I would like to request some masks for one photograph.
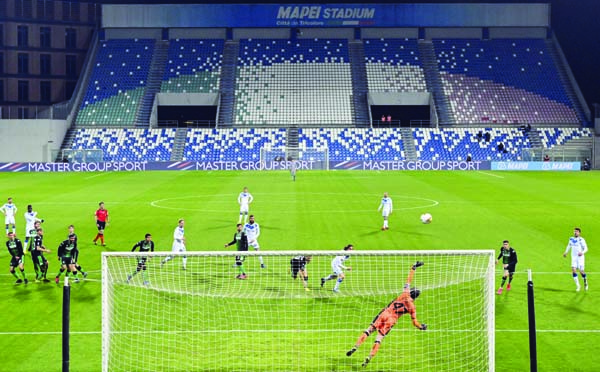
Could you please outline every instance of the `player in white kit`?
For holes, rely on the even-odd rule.
[[[24,246],[27,247],[29,240],[34,238],[38,234],[34,226],[35,222],[40,221],[38,222],[43,222],[43,220],[38,218],[37,215],[38,213],[32,209],[32,205],[27,205],[27,211],[24,215],[26,223],[26,227],[25,232],[26,236]]]
[[[255,251],[259,250],[260,246],[258,242],[258,238],[260,235],[260,228],[259,224],[255,222],[255,218],[254,215],[249,215],[249,222],[245,224],[244,229],[247,236],[248,242],[248,247],[253,247]],[[263,260],[263,256],[258,256],[261,268],[265,268],[266,267]]]
[[[333,273],[328,276],[321,279],[321,287],[324,287],[325,282],[333,279],[337,279],[332,292],[339,292],[339,287],[345,277],[344,270],[352,271],[352,268],[344,265],[345,261],[351,257],[348,255],[339,255],[341,256],[336,256],[332,259],[331,264],[332,269]],[[343,248],[345,252],[346,251],[353,250],[353,245],[349,244]]]
[[[12,232],[16,234],[15,216],[17,211],[17,208],[13,201],[11,197],[9,197],[6,204],[3,205],[0,209],[5,216],[6,233],[8,236],[9,230],[9,225],[12,225]]]
[[[585,239],[581,235],[581,229],[575,226],[574,231],[574,236],[569,238],[569,242],[563,255],[565,258],[570,250],[571,252],[571,263],[572,273],[576,286],[576,291],[580,291],[580,285],[576,271],[579,270],[584,281],[584,286],[586,291],[589,289],[588,285],[587,276],[585,272],[585,254],[589,251]]]
[[[242,223],[242,218],[244,219],[244,223],[246,223],[248,218],[249,209],[249,205],[253,200],[253,196],[248,192],[248,188],[244,187],[243,191],[239,194],[237,201],[240,206],[239,218],[238,223]]]
[[[173,236],[172,252],[177,253],[182,253],[186,252],[185,239],[185,235],[184,226],[185,222],[183,218],[178,221],[178,226],[175,228]],[[186,271],[187,260],[187,256],[182,256],[182,269]],[[173,256],[168,256],[161,261],[161,267],[167,262],[173,259]]]
[[[389,216],[393,211],[393,203],[387,192],[384,192],[378,211],[382,211],[383,221],[383,225],[381,229],[382,230],[388,230],[389,228],[388,222]]]

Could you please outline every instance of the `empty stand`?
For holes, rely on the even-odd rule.
[[[449,99],[452,113],[456,123],[578,123],[579,119],[557,75],[557,69],[543,39],[499,39],[489,40],[467,39],[453,39],[449,40],[433,40],[445,94]]]
[[[307,124],[330,125],[353,125],[353,120],[351,67],[349,61],[347,39],[300,39],[295,41],[278,39],[247,39],[240,40],[235,98],[234,123],[238,125],[297,125]]]
[[[573,139],[593,137],[593,134],[590,128],[539,128],[540,135],[543,146],[548,149],[565,144]]]
[[[89,84],[77,117],[76,125],[133,125],[138,107],[144,94],[153,53],[155,41],[144,39],[114,39],[100,42],[93,71],[91,75]]]

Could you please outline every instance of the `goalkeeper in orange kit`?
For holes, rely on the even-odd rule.
[[[410,288],[410,284],[417,268],[425,264],[419,260],[412,266],[402,293],[379,313],[374,319],[370,325],[358,339],[353,348],[345,354],[350,357],[357,349],[370,335],[376,329],[378,333],[370,353],[361,366],[366,367],[369,362],[377,353],[384,337],[390,332],[392,328],[397,322],[400,316],[406,314],[410,314],[414,326],[421,330],[427,330],[427,325],[418,322],[416,315],[416,309],[413,301],[419,296],[420,292],[417,288]]]

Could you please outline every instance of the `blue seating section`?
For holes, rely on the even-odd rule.
[[[219,80],[222,63],[224,44],[224,40],[220,39],[174,39],[169,41],[168,57],[163,76],[163,80],[161,91],[166,92],[189,92],[214,93],[218,92],[219,86]]]
[[[76,133],[71,148],[75,150],[88,149],[99,149],[103,151],[104,155],[104,161],[169,161],[171,155],[176,129],[171,128],[165,129],[143,129],[79,128]]]
[[[329,161],[368,160],[405,160],[404,146],[401,134],[399,128],[324,128],[306,129],[299,130],[299,141],[301,149],[314,148],[328,148]]]
[[[286,129],[282,128],[273,129],[265,128],[230,128],[226,129],[188,129],[186,145],[184,149],[183,160],[192,161],[259,161],[261,148],[280,148],[285,147]]]
[[[529,140],[519,128],[455,128],[433,129],[413,128],[413,134],[418,158],[422,160],[466,160],[469,154],[473,161],[498,160],[521,160],[523,149],[531,148]],[[476,136],[481,129],[482,133],[490,133],[490,142]],[[499,143],[503,143],[506,153],[497,150]]]
[[[543,39],[501,39],[487,40],[465,39],[452,39],[448,40],[434,40],[437,62],[444,88],[444,93],[448,98],[457,123],[479,123],[486,122],[509,123],[578,123],[579,119],[558,76],[556,67]]]
[[[300,39],[295,41],[284,39],[241,39],[237,67],[234,116],[234,124],[247,125],[266,125],[281,126],[295,124],[316,124],[323,125],[334,124],[353,125],[352,82],[347,43],[346,39]]]
[[[593,137],[593,134],[590,128],[541,128],[539,130],[541,134],[541,138],[544,148],[551,148],[558,145],[563,145],[572,140],[578,138]]]

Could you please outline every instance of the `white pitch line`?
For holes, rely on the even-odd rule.
[[[478,171],[478,173],[484,174],[489,176],[499,178],[504,179],[505,177],[491,173],[490,173],[483,171]]]
[[[325,333],[348,332],[360,332],[360,329],[310,329],[300,330],[296,329],[288,330],[273,330],[240,329],[236,330],[227,330],[228,333]],[[158,334],[209,334],[222,333],[223,329],[217,330],[206,330],[202,331],[186,330],[178,331],[174,330],[166,331],[116,331],[110,333],[112,334],[128,334],[135,335]],[[591,329],[590,330],[580,329],[573,330],[559,329],[550,330],[539,329],[535,333],[586,333],[593,334],[600,333],[600,329]],[[4,336],[17,335],[22,336],[55,335],[61,335],[62,331],[45,331],[43,332],[0,332],[0,336]],[[487,330],[439,330],[428,328],[428,333],[460,333],[487,332]],[[495,332],[520,333],[528,333],[529,329],[496,329]],[[97,335],[103,333],[100,331],[69,331],[73,335]],[[410,332],[412,329],[395,330],[395,332]]]
[[[91,176],[83,178],[86,180],[94,178],[100,176],[106,175],[114,172],[111,171],[109,172],[102,172],[98,174]]]

